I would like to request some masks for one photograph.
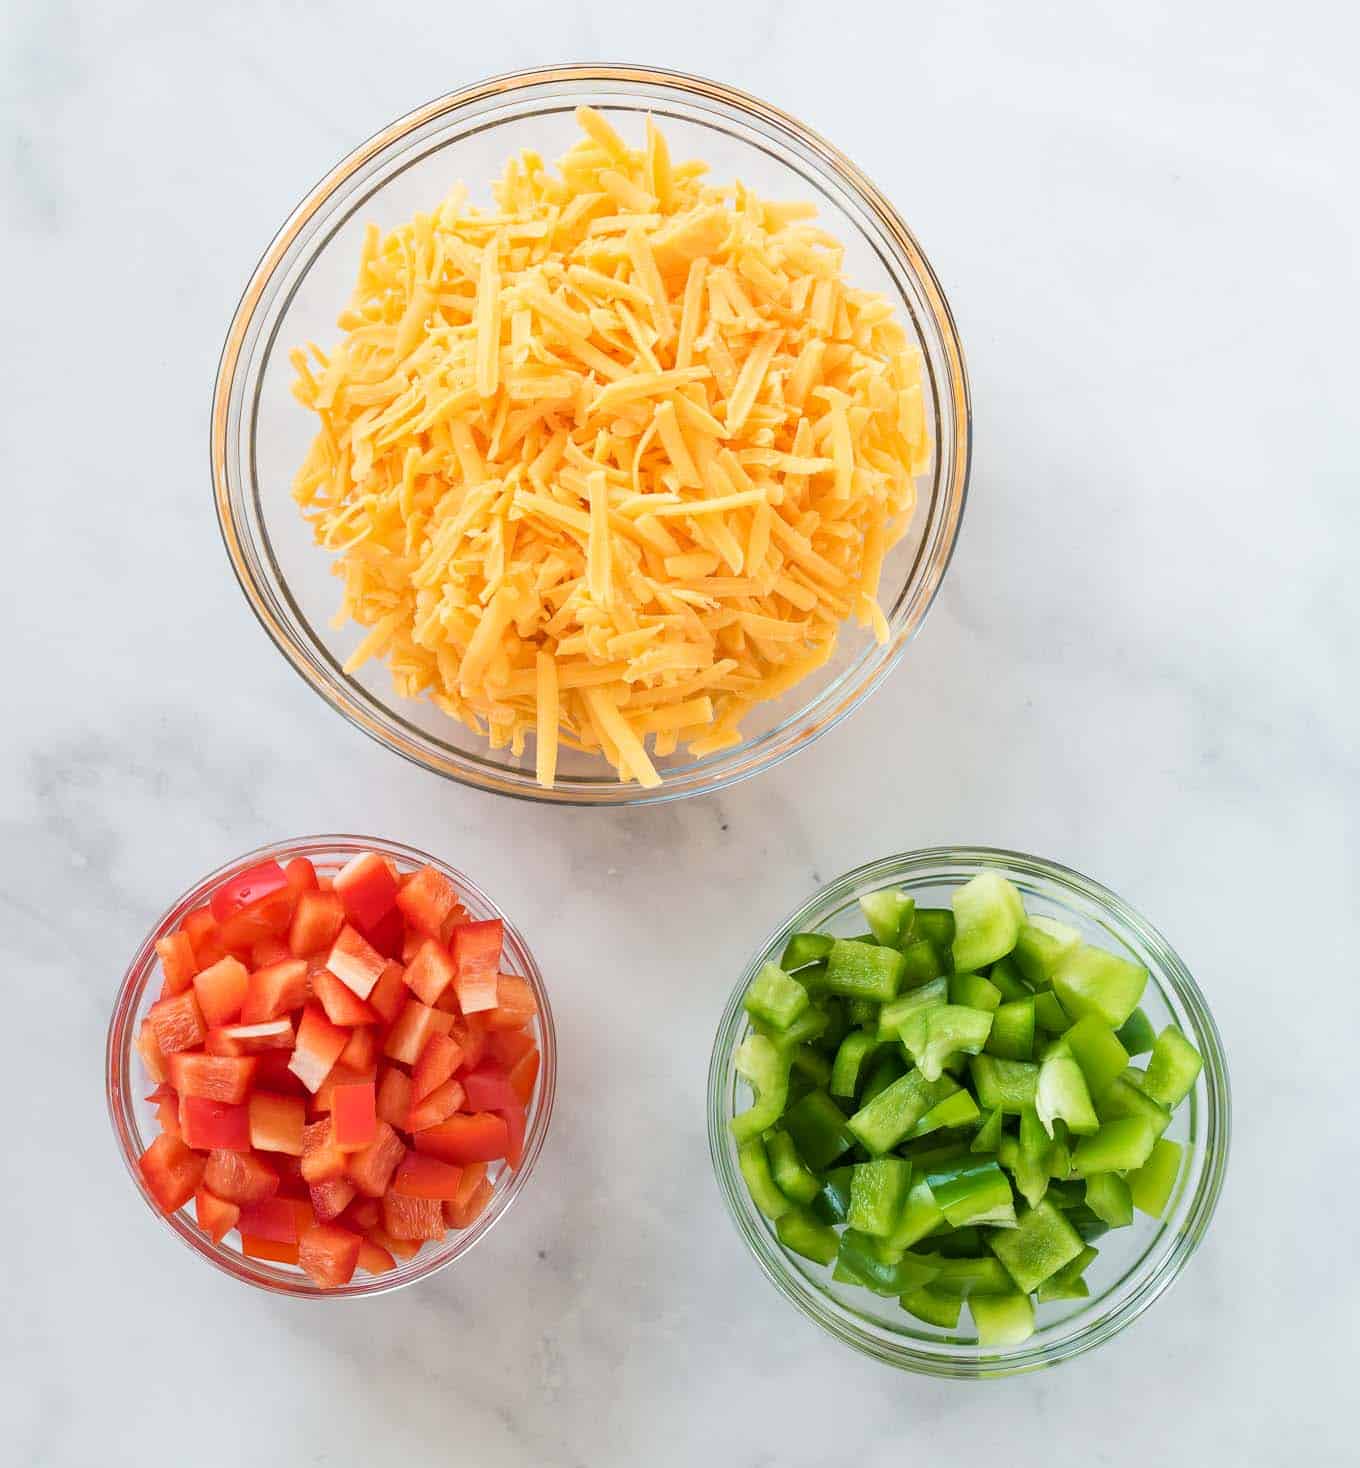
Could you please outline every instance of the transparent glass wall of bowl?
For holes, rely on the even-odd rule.
[[[431,104],[395,124],[338,166],[287,221],[250,284],[225,348],[215,403],[213,450],[219,517],[239,580],[274,641],[313,687],[374,738],[440,773],[506,793],[559,801],[616,803],[677,797],[725,785],[783,757],[834,723],[885,676],[925,616],[946,568],[964,503],[970,434],[966,376],[952,317],[930,267],[900,218],[852,164],[798,122],[741,93],[691,78],[633,68],[566,68],[494,81]],[[527,146],[552,159],[566,150],[577,134],[572,111],[583,102],[598,107],[629,137],[640,138],[647,114],[658,117],[676,156],[702,156],[718,180],[737,178],[773,198],[815,200],[826,228],[845,241],[847,272],[859,285],[886,293],[920,340],[926,363],[928,411],[937,448],[911,529],[886,561],[881,592],[893,635],[886,647],[849,625],[834,660],[783,698],[751,713],[742,745],[696,761],[682,752],[661,763],[667,777],[659,792],[620,785],[597,760],[563,750],[558,790],[544,793],[534,784],[532,747],[521,759],[496,750],[422,701],[396,699],[385,664],[376,661],[349,678],[340,668],[363,634],[357,627],[332,628],[340,588],[289,492],[316,425],[292,398],[289,349],[312,340],[324,346],[336,339],[335,316],[350,294],[366,223],[390,227],[436,205],[459,180],[482,202],[509,156]]]
[[[522,936],[501,910],[471,879],[432,855],[401,844],[370,837],[323,835],[278,843],[250,852],[202,879],[161,916],[136,953],[125,974],[110,1023],[106,1051],[106,1097],[113,1128],[129,1172],[150,1209],[189,1247],[227,1274],[274,1292],[318,1298],[344,1298],[380,1293],[407,1285],[452,1263],[483,1239],[523,1190],[543,1146],[553,1106],[556,1081],[556,1037],[550,1005],[541,972]],[[497,1187],[489,1207],[471,1227],[424,1247],[412,1260],[398,1261],[396,1270],[380,1276],[357,1274],[351,1284],[320,1292],[299,1269],[245,1257],[227,1241],[216,1246],[193,1224],[192,1205],[167,1218],[148,1194],[137,1168],[137,1159],[159,1133],[154,1109],[144,1098],[153,1088],[134,1045],[140,1024],[159,994],[162,978],[155,952],[155,941],[175,929],[189,911],[207,902],[214,889],[229,876],[261,861],[307,856],[321,874],[332,874],[351,858],[363,851],[377,851],[395,860],[404,871],[431,864],[453,882],[473,919],[501,918],[505,923],[505,970],[529,980],[539,1007],[533,1030],[543,1057],[536,1092],[526,1116],[525,1148],[520,1168],[512,1173],[500,1162],[488,1170]]]
[[[738,1229],[766,1275],[798,1308],[844,1342],[893,1365],[928,1374],[966,1377],[1016,1374],[1056,1364],[1107,1339],[1135,1319],[1171,1284],[1204,1235],[1217,1202],[1227,1161],[1230,1105],[1226,1063],[1217,1029],[1194,979],[1160,933],[1108,890],[1071,870],[1022,854],[980,848],[928,851],[893,857],[856,869],[819,892],[775,932],[746,968],[724,1012],[711,1059],[708,1106],[710,1146],[721,1189]],[[1157,1030],[1174,1021],[1185,1031],[1205,1059],[1204,1072],[1165,1134],[1186,1148],[1177,1188],[1162,1220],[1136,1213],[1133,1227],[1112,1230],[1097,1241],[1099,1256],[1086,1275],[1092,1294],[1087,1300],[1041,1304],[1035,1336],[1019,1347],[1003,1350],[979,1347],[966,1308],[955,1332],[931,1327],[902,1311],[896,1302],[832,1280],[828,1270],[783,1251],[768,1221],[754,1207],[739,1173],[728,1121],[750,1104],[750,1093],[732,1069],[731,1056],[748,1029],[741,1003],[746,987],[765,959],[777,959],[792,932],[816,930],[847,936],[864,931],[858,897],[887,886],[902,887],[922,906],[948,906],[952,890],[984,867],[998,870],[1021,889],[1029,912],[1049,915],[1080,928],[1086,940],[1128,955],[1149,969],[1150,979],[1142,1006]]]

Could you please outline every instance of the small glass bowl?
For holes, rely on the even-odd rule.
[[[1033,856],[986,848],[936,848],[886,858],[855,869],[818,891],[776,930],[748,965],[724,1010],[711,1057],[707,1105],[710,1152],[727,1208],[763,1271],[787,1298],[834,1337],[892,1366],[937,1377],[976,1378],[1022,1374],[1058,1364],[1108,1340],[1146,1310],[1175,1280],[1204,1236],[1221,1192],[1229,1149],[1230,1101],[1226,1062],[1218,1032],[1196,982],[1162,935],[1113,892],[1074,871]],[[1030,912],[1050,915],[1080,929],[1087,940],[1126,953],[1150,971],[1142,1006],[1156,1029],[1175,1022],[1203,1056],[1204,1070],[1165,1134],[1186,1148],[1180,1175],[1163,1219],[1136,1214],[1133,1226],[1111,1230],[1096,1242],[1100,1253],[1085,1276],[1093,1291],[1088,1299],[1039,1304],[1035,1335],[1018,1347],[982,1347],[972,1333],[966,1308],[955,1331],[937,1330],[907,1314],[895,1301],[831,1279],[830,1271],[787,1251],[751,1200],[741,1175],[728,1122],[750,1102],[732,1063],[733,1052],[749,1029],[743,1007],[744,992],[762,963],[779,955],[792,932],[818,930],[848,937],[864,930],[858,897],[885,887],[901,887],[922,906],[948,906],[951,891],[985,868],[997,871],[1020,888]]]
[[[211,459],[219,524],[235,574],[256,616],[289,663],[333,708],[374,739],[435,773],[494,792],[561,804],[624,804],[673,799],[716,790],[777,763],[830,728],[884,681],[929,611],[950,559],[964,507],[971,447],[969,390],[958,332],[934,271],[896,210],[849,158],[793,117],[741,91],[692,76],[642,67],[583,65],[533,70],[487,80],[431,102],[388,126],[335,166],[291,213],[254,270],[229,330],[216,379],[211,430]],[[884,562],[880,595],[891,633],[883,645],[852,624],[843,627],[834,657],[782,697],[750,711],[741,744],[700,759],[680,751],[658,761],[663,783],[653,791],[620,782],[604,761],[563,748],[553,790],[536,785],[532,746],[519,758],[488,743],[423,700],[399,699],[382,659],[346,676],[341,667],[365,633],[361,627],[331,628],[341,588],[291,496],[291,483],[315,431],[315,421],[291,397],[290,347],[335,341],[335,318],[349,296],[367,221],[391,228],[439,202],[459,179],[484,203],[507,158],[526,146],[555,159],[576,139],[575,107],[593,105],[635,140],[649,114],[660,120],[676,157],[702,157],[720,182],[738,178],[767,197],[817,202],[822,225],[844,242],[846,271],[857,285],[886,294],[923,350],[926,413],[935,448],[911,527]]]
[[[114,1007],[106,1047],[106,1098],[113,1127],[128,1173],[152,1212],[195,1253],[234,1278],[274,1293],[316,1299],[350,1298],[385,1293],[434,1274],[471,1250],[506,1213],[523,1188],[542,1149],[553,1107],[556,1076],[556,1037],[550,1006],[540,970],[525,941],[495,903],[469,878],[431,855],[401,844],[372,837],[320,835],[275,843],[245,854],[202,879],[175,901],[151,929],[128,967]],[[487,1173],[496,1186],[491,1202],[472,1226],[425,1245],[411,1260],[398,1260],[394,1271],[374,1276],[358,1273],[349,1284],[322,1290],[298,1269],[246,1256],[226,1244],[215,1244],[194,1225],[191,1204],[167,1217],[149,1193],[138,1169],[138,1159],[159,1133],[153,1108],[143,1098],[155,1085],[145,1074],[135,1043],[141,1022],[160,992],[160,973],[154,943],[179,925],[189,911],[207,902],[213,890],[228,877],[262,861],[309,857],[320,874],[333,874],[357,853],[375,850],[407,870],[430,864],[454,883],[469,914],[477,920],[501,918],[504,923],[504,969],[530,982],[539,1008],[533,1027],[542,1058],[535,1094],[527,1114],[523,1157],[519,1169],[511,1172],[504,1163],[491,1164]]]

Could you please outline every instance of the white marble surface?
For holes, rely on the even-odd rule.
[[[4,5],[3,337],[8,713],[0,730],[6,1141],[0,1166],[0,1460],[18,1465],[464,1463],[478,1465],[888,1465],[915,1459],[1131,1465],[1354,1463],[1356,1130],[1357,638],[1355,20],[1335,4],[909,5],[766,3],[623,4],[82,5]],[[326,710],[272,652],[231,582],[209,507],[206,440],[210,385],[224,328],[257,252],[302,191],[340,154],[409,106],[486,73],[593,54],[654,61],[737,81],[800,114],[843,145],[904,208],[950,292],[970,356],[978,435],[972,498],[952,576],[910,658],[871,706],[784,768],[719,797],[633,814],[541,810],[459,790],[391,758]],[[1169,1297],[1109,1348],[1039,1378],[972,1386],[911,1379],[857,1357],[797,1318],[756,1272],[722,1211],[702,1136],[704,1070],[718,1009],[749,946],[820,878],[887,851],[960,839],[1052,854],[1105,880],[1155,918],[1199,975],[1225,1033],[1235,1090],[1236,1145],[1222,1209],[1207,1244]],[[331,1309],[264,1298],[213,1274],[154,1228],[115,1155],[100,1096],[103,1029],[125,954],[183,879],[269,837],[338,828],[387,832],[448,854],[506,900],[547,964],[562,1031],[562,1086],[550,1147],[523,1201],[467,1266],[385,1300]]]

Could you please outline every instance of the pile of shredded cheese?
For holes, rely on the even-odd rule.
[[[702,162],[675,163],[649,119],[645,150],[630,149],[598,112],[580,109],[581,138],[552,174],[532,151],[509,162],[489,212],[468,204],[464,190],[385,236],[370,224],[339,346],[294,351],[295,395],[321,422],[293,491],[346,587],[336,626],[350,619],[370,629],[345,670],[383,656],[401,696],[421,696],[516,756],[534,734],[538,781],[553,785],[559,745],[603,753],[624,780],[660,783],[653,761],[684,743],[696,757],[741,741],[740,720],[756,703],[779,696],[827,660],[848,616],[888,637],[876,594],[884,554],[905,531],[931,451],[922,397],[921,358],[882,296],[854,289],[843,279],[841,246],[810,222],[816,209],[706,184]]]

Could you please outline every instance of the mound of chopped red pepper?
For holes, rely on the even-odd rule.
[[[531,1028],[537,1005],[527,980],[502,972],[503,923],[470,919],[453,884],[433,867],[402,873],[389,859],[372,852],[357,856],[332,876],[318,874],[308,858],[265,862],[231,877],[156,946],[165,983],[140,1027],[136,1044],[150,1080],[162,1132],[138,1161],[146,1187],[169,1214],[192,1202],[198,1227],[218,1244],[235,1228],[244,1255],[298,1266],[322,1289],[346,1284],[358,1269],[379,1275],[482,1214],[505,1170],[518,1167],[541,1058]]]

